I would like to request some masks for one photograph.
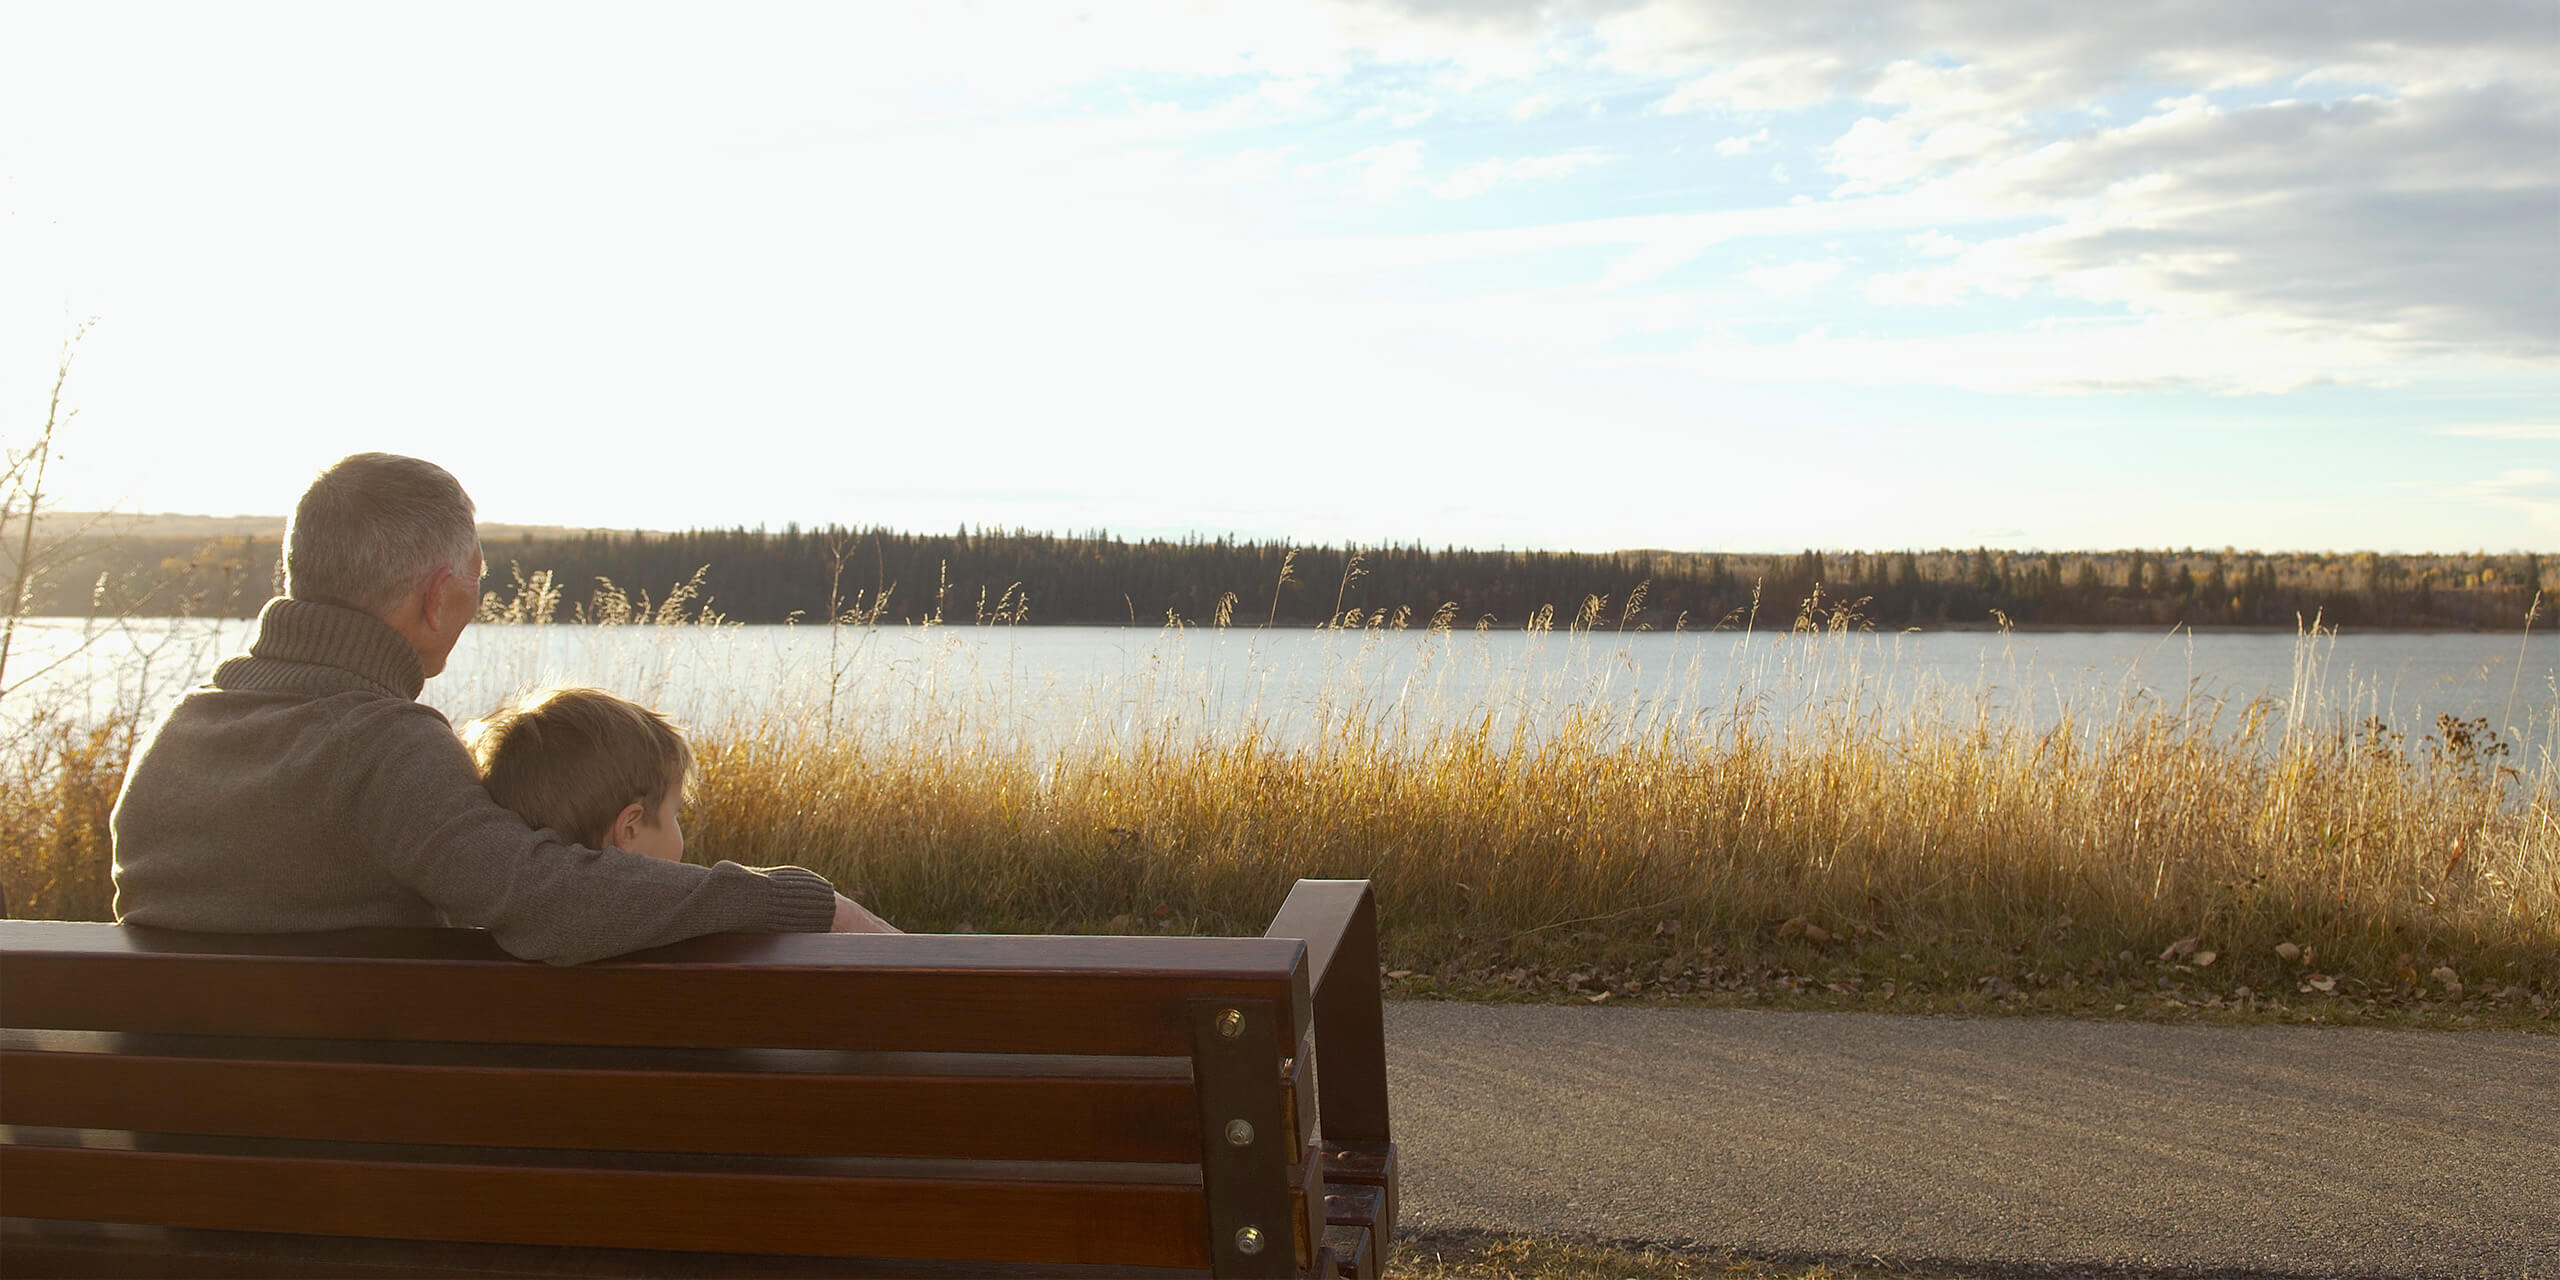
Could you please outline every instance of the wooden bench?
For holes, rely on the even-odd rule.
[[[608,1274],[1374,1276],[1393,1229],[1397,1170],[1385,1089],[1375,910],[1366,881],[1299,881],[1264,938],[721,935],[574,969],[514,961],[474,930],[372,930],[281,936],[180,935],[99,924],[0,921],[0,1274],[218,1275]]]

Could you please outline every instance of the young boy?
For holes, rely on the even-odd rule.
[[[694,773],[693,755],[680,733],[663,716],[599,689],[556,686],[515,700],[463,728],[462,738],[491,797],[535,826],[596,849],[614,849],[668,861],[681,861],[684,842],[677,812]]]
[[[519,814],[533,828],[546,828],[592,849],[620,851],[680,863],[685,845],[678,812],[695,770],[693,754],[676,727],[657,713],[595,688],[554,687],[519,698],[464,726],[461,735],[485,789],[498,804]],[[834,932],[899,933],[898,929],[842,894],[835,894]]]

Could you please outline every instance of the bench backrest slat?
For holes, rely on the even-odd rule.
[[[514,1043],[1161,1055],[1188,1055],[1192,1044],[1187,1001],[1204,996],[1270,1000],[1299,1018],[1275,1033],[1285,1056],[1307,1030],[1304,943],[1293,939],[958,937],[823,935],[720,936],[586,967],[558,968],[513,961],[490,947],[478,957],[431,954],[455,949],[452,930],[364,930],[289,940],[312,954],[218,954],[225,940],[182,934],[155,951],[116,926],[11,921],[0,924],[10,959],[0,970],[0,1015],[10,1027],[331,1038],[496,1041]]]

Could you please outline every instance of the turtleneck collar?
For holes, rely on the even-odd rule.
[[[279,597],[270,600],[262,611],[249,656],[257,659],[334,667],[356,675],[400,697],[414,700],[423,689],[426,676],[419,655],[405,637],[371,614],[330,604]]]

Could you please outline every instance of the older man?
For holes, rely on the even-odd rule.
[[[248,654],[228,660],[168,714],[133,760],[112,818],[117,917],[125,923],[214,932],[296,932],[367,926],[459,924],[486,927],[511,955],[570,964],[718,931],[887,931],[889,927],[803,868],[706,867],[598,852],[535,829],[488,797],[448,720],[415,699],[478,611],[482,562],[471,500],[448,472],[421,460],[369,452],[345,458],[321,474],[301,499],[285,536],[285,595],[267,603]]]

